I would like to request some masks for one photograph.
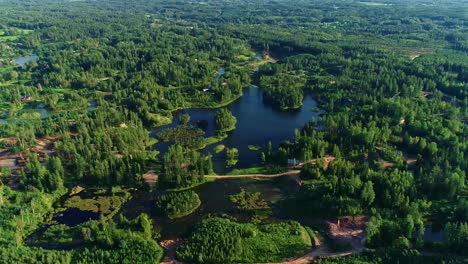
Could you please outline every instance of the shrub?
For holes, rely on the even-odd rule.
[[[199,197],[194,191],[186,191],[182,192],[176,192],[168,193],[163,195],[157,200],[156,205],[159,210],[170,219],[178,218],[189,215],[195,211],[201,204]]]

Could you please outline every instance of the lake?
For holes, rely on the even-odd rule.
[[[30,62],[35,61],[38,59],[38,56],[34,54],[26,57],[21,57],[13,59],[12,62],[17,65],[19,65],[23,68],[25,68],[26,64],[26,63]]]
[[[232,169],[226,169],[225,164],[225,151],[218,154],[214,154],[213,147],[219,144],[223,144],[227,147],[232,148],[238,148],[239,152],[239,161],[234,168],[248,168],[255,164],[260,163],[259,155],[260,151],[253,151],[248,149],[249,144],[264,147],[270,140],[274,147],[286,140],[292,140],[294,129],[299,129],[303,127],[305,123],[311,120],[317,120],[322,111],[316,112],[311,110],[317,108],[317,103],[310,95],[306,95],[303,102],[303,106],[299,109],[293,110],[279,110],[275,109],[270,105],[263,102],[263,94],[262,90],[251,85],[243,90],[243,96],[239,99],[228,106],[229,109],[237,119],[236,129],[229,133],[228,138],[216,144],[208,146],[203,152],[213,154],[213,165],[216,173],[221,174]],[[207,136],[212,136],[215,134],[214,127],[214,118],[215,112],[219,109],[185,109],[187,110],[175,112],[172,124],[153,130],[151,134],[153,137],[159,132],[167,128],[175,127],[179,125],[178,116],[184,113],[189,114],[191,118],[189,124],[195,126],[199,120],[206,120],[208,125],[204,130]],[[160,142],[153,147],[162,153],[166,152],[170,143]]]

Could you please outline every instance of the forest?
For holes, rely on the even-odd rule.
[[[466,178],[468,169],[468,1],[386,0],[297,0],[262,1],[228,0],[184,1],[178,0],[124,1],[2,0],[0,4],[0,263],[158,263],[164,258],[191,263],[271,263],[297,258],[305,263],[464,263],[468,262],[468,207]],[[302,115],[305,121],[280,134],[281,120],[294,119]],[[272,115],[261,116],[260,106]],[[267,123],[267,132],[255,130]],[[344,257],[326,258],[344,253],[352,254]],[[306,102],[317,103],[311,109]],[[176,241],[173,251],[167,249]]]

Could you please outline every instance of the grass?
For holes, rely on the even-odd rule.
[[[201,182],[194,185],[181,188],[178,188],[168,189],[165,191],[172,192],[177,192],[189,190],[195,188],[204,184],[208,182],[212,182],[216,180],[217,179],[209,178],[205,178],[204,182]],[[210,173],[210,175],[217,175],[214,173]]]
[[[219,153],[223,151],[225,149],[225,145],[221,144],[218,145],[213,148],[213,149],[215,153]]]
[[[239,152],[237,148],[231,148],[226,150],[226,165],[227,167],[231,167],[237,164],[239,156]]]
[[[202,143],[198,149],[203,149],[210,145],[217,143],[227,138],[228,135],[227,134],[223,134],[221,135],[204,138]]]
[[[57,88],[48,88],[48,90],[49,90],[53,93],[59,94],[62,93],[66,92],[67,89]]]
[[[250,145],[248,145],[248,149],[254,151],[258,151],[262,148],[260,146]]]
[[[236,175],[255,174],[267,174],[265,175],[280,173],[286,171],[286,168],[282,168],[267,166],[262,165],[260,166],[255,166],[250,168],[242,169],[236,169],[226,174],[229,175]]]
[[[28,113],[24,113],[19,116],[18,119],[39,119],[41,115],[40,113],[36,112],[32,112]]]
[[[250,64],[250,66],[255,68],[256,67],[260,67],[260,66],[265,64],[268,63],[276,63],[278,60],[268,56],[267,56],[263,59],[258,59]]]
[[[226,102],[215,103],[211,105],[204,105],[196,103],[197,102],[188,103],[188,107],[186,108],[221,108],[229,105],[240,98],[243,95],[241,94],[239,95],[234,97],[229,100],[225,101]]]
[[[20,37],[18,36],[0,36],[0,39],[5,40],[14,41],[18,39]]]
[[[5,32],[4,31],[0,31],[0,38],[1,40],[16,41],[21,35],[25,35],[30,33],[34,30],[20,29],[19,28],[20,33],[19,35],[5,36],[4,37]]]
[[[83,211],[87,211],[98,212],[106,216],[111,217],[116,214],[125,201],[130,198],[130,192],[123,190],[121,192],[114,194],[110,194],[103,190],[97,190],[92,193],[94,197],[90,198],[83,198],[79,195],[75,195],[67,199],[63,203],[64,208],[76,208]]]
[[[154,126],[156,127],[168,125],[172,123],[172,119],[166,116],[160,114],[152,113],[150,114],[154,122]]]
[[[150,138],[150,139],[146,145],[148,147],[152,146],[157,143],[159,142],[159,140],[155,138]]]

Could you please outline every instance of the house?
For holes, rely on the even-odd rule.
[[[25,97],[24,95],[21,99],[21,102],[28,102],[32,100],[32,96],[25,95]]]
[[[104,99],[109,100],[110,100],[114,99],[114,95],[110,93],[106,94],[104,97]]]

